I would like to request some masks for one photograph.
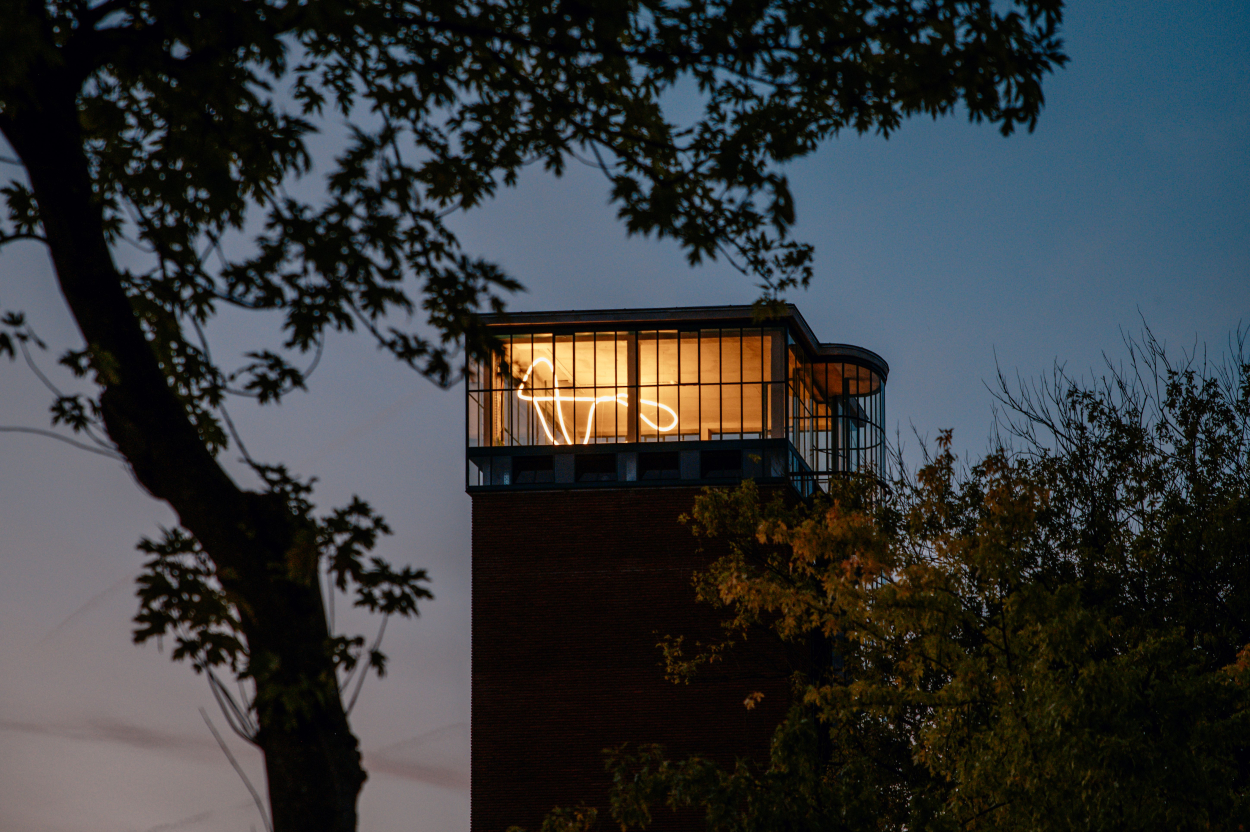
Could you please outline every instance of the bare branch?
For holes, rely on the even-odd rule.
[[[54,439],[70,445],[79,449],[117,460],[124,460],[123,456],[115,451],[94,447],[62,435],[50,430],[17,426],[0,426],[0,432],[26,433]]]
[[[368,674],[369,661],[363,655],[358,665],[361,669],[351,698],[346,707],[346,713],[350,715],[360,693],[364,681]],[[384,634],[389,616],[384,614],[375,640],[366,653],[366,656],[373,654],[379,647]]]
[[[248,713],[246,708],[240,706],[213,671],[210,668],[207,672],[211,691],[232,730],[242,739],[256,746],[259,729]]]
[[[261,797],[212,723],[205,709],[201,707],[199,711],[206,724],[220,748],[250,793],[261,817],[267,832],[273,832],[273,827]]]

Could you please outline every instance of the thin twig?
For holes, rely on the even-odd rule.
[[[258,464],[248,451],[227,410],[224,404],[220,404],[218,408],[222,415],[227,427],[246,463],[254,469],[258,467]]]
[[[328,568],[326,573],[328,604],[328,628],[330,633],[333,634],[335,627],[335,599],[336,587]]]
[[[267,813],[262,799],[212,723],[205,709],[202,707],[198,709],[207,726],[221,749],[236,772],[241,778],[251,795],[260,814],[267,832],[273,832],[273,828]]]
[[[24,342],[20,346],[25,362],[45,387],[59,399],[67,398],[38,367]],[[89,423],[81,425],[81,431],[100,448],[111,454],[116,453],[114,446],[93,432]]]
[[[122,455],[116,452],[101,448],[94,447],[59,434],[53,431],[42,429],[17,426],[0,426],[0,432],[26,433],[55,439],[80,449],[116,460],[123,460]]]
[[[241,738],[255,745],[259,730],[257,726],[243,708],[236,703],[233,696],[226,688],[214,672],[210,669],[208,673],[210,688],[222,712],[233,731]]]
[[[250,454],[224,404],[218,406],[228,430],[235,442],[246,463],[253,468],[257,467],[257,463]],[[188,317],[200,343],[200,347],[210,366],[213,362],[211,350],[204,332],[200,324],[193,315]],[[230,391],[223,384],[223,389]]]
[[[354,692],[346,708],[346,713],[350,716],[361,690],[364,681],[368,674],[368,662],[362,655],[361,664],[364,666],[357,680]],[[367,651],[368,655],[372,655],[379,647],[383,637],[389,617],[389,615],[384,615],[377,634],[373,644]]]
[[[55,395],[59,398],[63,398],[64,394],[57,388],[39,368],[33,359],[25,342],[23,340],[19,345],[24,358],[25,362],[38,379]],[[38,342],[41,346],[43,342]]]

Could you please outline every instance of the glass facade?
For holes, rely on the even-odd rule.
[[[784,374],[775,372],[774,344],[783,344],[783,331],[734,328],[685,332],[677,330],[559,334],[543,333],[503,336],[503,351],[493,366],[480,364],[473,366],[469,394],[469,447],[557,446],[628,442],[704,441],[782,436]]]
[[[468,405],[469,486],[474,487],[553,482],[613,482],[655,479],[714,479],[719,475],[753,475],[766,479],[787,478],[805,494],[838,473],[872,473],[884,469],[884,376],[870,362],[810,349],[786,326],[682,326],[680,321],[643,322],[632,328],[597,328],[587,331],[542,330],[500,334],[501,350],[494,360],[469,366]],[[560,458],[575,452],[576,460],[562,478]],[[688,456],[684,469],[680,453],[706,456],[701,463]]]
[[[639,441],[701,441],[764,438],[777,423],[768,404],[782,395],[782,379],[773,371],[772,346],[785,336],[778,330],[733,328],[683,332],[676,330],[643,331],[638,333],[638,376],[640,409]],[[663,424],[645,418],[652,407],[658,418],[668,418]]]

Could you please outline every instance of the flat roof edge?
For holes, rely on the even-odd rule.
[[[842,358],[867,364],[881,375],[883,381],[888,379],[889,365],[880,355],[868,349],[848,344],[819,342],[795,304],[787,303],[785,315],[756,320],[757,308],[751,305],[736,305],[685,307],[548,311],[544,312],[514,312],[481,316],[483,321],[490,327],[529,329],[540,326],[564,327],[582,325],[588,326],[656,323],[665,321],[684,322],[710,322],[748,321],[754,324],[765,324],[771,321],[788,326],[815,358],[826,360]]]

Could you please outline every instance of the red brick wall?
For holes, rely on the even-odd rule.
[[[606,811],[607,780],[601,750],[622,743],[661,743],[675,757],[697,752],[726,762],[743,755],[766,759],[768,738],[785,709],[794,654],[761,634],[752,637],[750,648],[686,687],[665,681],[656,642],[664,634],[685,634],[688,642],[718,638],[720,613],[694,600],[691,575],[716,555],[716,550],[700,553],[688,526],[676,522],[679,515],[690,510],[697,488],[638,488],[473,494],[472,775],[471,832],[501,832],[514,823],[535,831],[545,813],[555,805],[589,804]],[[756,689],[766,693],[763,702],[750,712],[741,703]],[[657,829],[675,828],[677,819],[665,811],[657,819]]]

